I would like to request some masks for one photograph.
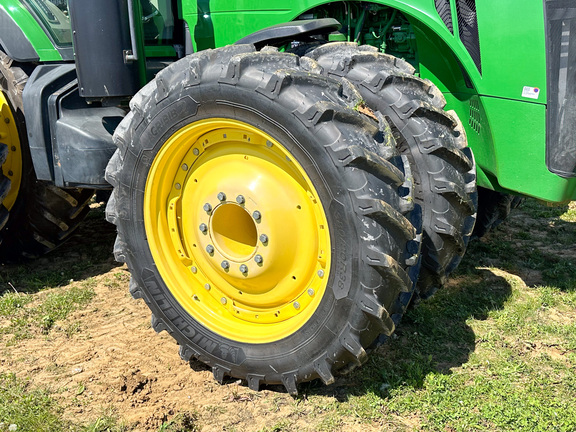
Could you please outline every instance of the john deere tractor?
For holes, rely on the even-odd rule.
[[[153,329],[168,332],[177,340],[183,360],[198,359],[211,367],[218,382],[228,377],[243,378],[253,390],[264,384],[282,384],[294,395],[300,382],[318,379],[329,385],[335,376],[365,362],[368,351],[393,333],[410,302],[431,296],[458,264],[474,231],[479,236],[507,214],[517,197],[530,196],[556,203],[576,198],[576,88],[576,7],[568,0],[380,0],[374,1],[82,0],[0,0],[0,203],[0,254],[4,261],[37,256],[59,246],[78,226],[95,191],[112,189],[105,215],[119,230],[113,253],[131,271],[130,293],[151,307]]]

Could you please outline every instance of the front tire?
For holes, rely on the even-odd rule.
[[[117,225],[116,259],[126,262],[132,274],[131,291],[134,297],[144,299],[152,311],[155,331],[167,330],[179,343],[182,359],[194,357],[211,366],[216,379],[220,382],[227,376],[246,379],[250,388],[257,390],[261,384],[283,384],[291,394],[296,394],[298,383],[320,378],[327,384],[334,382],[334,372],[363,363],[367,348],[380,333],[391,334],[413,290],[419,253],[418,212],[414,211],[408,163],[395,149],[393,136],[378,123],[353,110],[359,99],[352,86],[309,73],[318,66],[313,61],[270,50],[256,53],[252,46],[240,45],[197,53],[168,67],[132,99],[130,113],[114,133],[118,149],[107,168],[107,179],[115,187],[107,208],[108,219]]]

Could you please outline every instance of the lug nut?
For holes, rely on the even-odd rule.
[[[205,286],[204,286],[207,291],[209,291],[211,289],[211,285],[208,283],[206,283]]]
[[[213,254],[214,252],[214,247],[210,244],[206,246],[206,250],[209,254]]]
[[[254,211],[253,214],[253,218],[256,220],[260,220],[261,218],[261,213],[258,211]]]
[[[236,202],[239,204],[243,204],[245,203],[245,199],[242,195],[238,195],[236,199]]]
[[[312,297],[313,295],[314,297],[315,292],[314,290],[310,288],[310,289],[307,290],[308,295]]]
[[[300,309],[300,304],[298,302],[294,302],[293,305],[296,310]]]
[[[259,254],[254,257],[254,261],[258,264],[262,264],[263,262],[263,257]]]
[[[224,297],[222,297],[221,300],[221,304],[225,305],[226,303],[227,305],[227,299]]]
[[[317,274],[318,274],[319,277],[323,277],[324,275],[324,270],[318,270]]]
[[[223,201],[227,200],[226,199],[226,194],[222,192],[219,192],[217,196],[218,200]]]
[[[207,203],[205,203],[203,207],[204,211],[208,213],[212,210],[212,208],[211,204]]]
[[[265,234],[261,234],[259,238],[262,243],[265,244],[268,242],[268,236]]]
[[[223,262],[222,260],[221,267],[225,270],[229,269],[230,265],[228,261],[224,260]]]
[[[183,164],[181,167],[183,171],[187,171],[188,170],[188,166],[187,164]]]
[[[196,272],[197,274],[197,267],[193,266],[191,268],[191,272],[195,274]]]
[[[200,155],[199,154],[199,149],[195,148],[193,150],[193,154],[196,156]]]
[[[241,273],[246,274],[248,271],[248,267],[244,264],[243,264],[239,267]]]
[[[200,224],[199,228],[201,232],[206,233],[208,228],[206,224],[205,223],[201,223],[203,224]]]

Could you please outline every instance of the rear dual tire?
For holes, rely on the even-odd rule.
[[[414,76],[415,69],[405,61],[383,53],[370,46],[359,46],[354,43],[328,43],[309,51],[306,55],[319,63],[323,74],[331,78],[349,80],[358,90],[367,108],[385,117],[391,128],[400,150],[410,160],[414,181],[414,200],[422,208],[423,220],[422,265],[416,291],[417,297],[428,298],[443,285],[447,277],[458,265],[465,251],[474,227],[478,203],[475,164],[471,150],[467,146],[465,131],[454,111],[444,111],[446,102],[441,92],[429,81]]]

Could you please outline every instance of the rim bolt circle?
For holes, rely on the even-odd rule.
[[[257,210],[253,212],[253,218],[256,220],[260,220],[261,218],[261,213]]]
[[[214,247],[210,244],[206,246],[206,252],[210,253],[208,254],[213,254],[214,252]]]
[[[248,271],[248,267],[244,264],[243,263],[240,267],[240,272],[244,274],[246,274]]]
[[[228,261],[224,260],[223,262],[222,260],[221,267],[225,270],[229,269],[230,265]]]
[[[267,235],[265,234],[261,234],[259,238],[262,243],[264,244],[268,243],[268,239],[269,240]]]
[[[258,264],[262,264],[263,262],[263,257],[259,254],[254,257],[254,261]]]
[[[243,204],[245,203],[245,199],[244,196],[240,195],[238,195],[236,199],[236,202],[239,204]]]
[[[219,192],[217,196],[218,200],[223,201],[227,200],[226,199],[226,194],[222,192]]]
[[[203,207],[204,211],[208,213],[212,210],[212,208],[211,204],[207,203],[205,203]]]
[[[203,224],[200,224],[199,228],[201,232],[206,233],[208,228],[206,224],[205,223],[201,223]]]

